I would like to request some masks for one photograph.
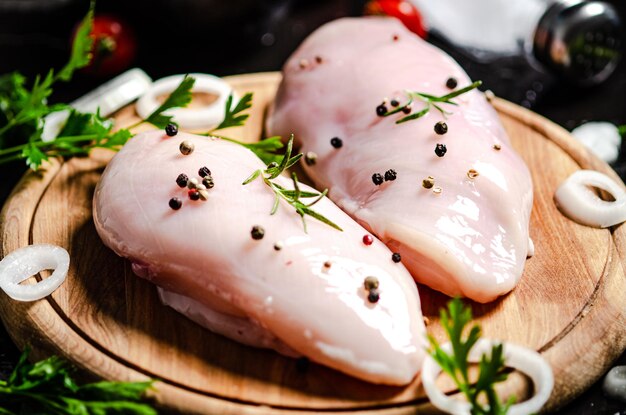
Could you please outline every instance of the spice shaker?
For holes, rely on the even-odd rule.
[[[476,0],[471,2],[454,0],[411,0],[418,8],[424,17],[430,34],[441,38],[460,50],[463,54],[480,63],[487,63],[509,56],[523,55],[528,64],[535,69],[582,86],[594,85],[605,81],[615,69],[620,58],[622,24],[614,7],[606,2],[578,0]]]

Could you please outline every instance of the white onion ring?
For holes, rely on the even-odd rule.
[[[190,74],[196,81],[192,90],[194,92],[203,92],[217,95],[218,99],[209,105],[202,108],[177,108],[166,111],[165,114],[174,117],[174,121],[178,123],[181,128],[193,130],[196,129],[207,129],[219,123],[223,119],[225,106],[228,95],[233,92],[231,86],[220,78],[212,75],[204,74]],[[136,105],[137,114],[145,119],[160,105],[156,98],[161,95],[171,93],[180,83],[185,75],[174,75],[160,79],[153,83],[151,87],[138,101]]]
[[[576,222],[593,227],[606,228],[626,221],[626,191],[614,181],[603,173],[590,170],[579,170],[568,177],[555,192],[555,201],[560,210],[567,216]],[[611,194],[615,201],[603,201],[590,187],[599,188]]]
[[[534,384],[535,394],[531,399],[511,406],[508,411],[508,415],[525,415],[537,412],[547,401],[550,396],[554,382],[552,370],[545,360],[537,352],[514,344],[502,343],[505,359],[506,366],[516,369],[529,376]],[[422,381],[426,392],[432,404],[439,409],[455,415],[471,415],[471,406],[468,402],[454,399],[447,396],[436,386],[435,381],[442,369],[429,354],[425,359],[422,369]],[[478,362],[483,354],[489,354],[493,346],[501,343],[495,340],[479,339],[470,352],[468,358],[469,362]],[[440,347],[448,353],[452,353],[451,343],[448,342]]]
[[[19,301],[36,301],[49,295],[63,283],[68,272],[70,259],[67,251],[60,247],[46,244],[28,246],[15,250],[3,258],[0,262],[0,287],[9,297]],[[50,276],[35,284],[29,285],[19,283],[44,270],[54,270]]]

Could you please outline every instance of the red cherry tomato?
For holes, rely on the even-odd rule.
[[[414,5],[407,1],[403,0],[370,0],[365,6],[364,13],[368,15],[387,15],[398,19],[410,30],[423,38],[427,38],[427,33],[423,24],[422,17]]]
[[[129,67],[135,58],[136,52],[136,41],[135,36],[130,26],[120,19],[111,15],[96,15],[94,18],[93,28],[91,35],[94,39],[94,44],[92,50],[92,59],[89,65],[82,70],[87,73],[100,77],[110,76],[121,72]]]

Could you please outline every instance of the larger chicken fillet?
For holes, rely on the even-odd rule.
[[[303,355],[317,362],[371,382],[400,385],[410,382],[419,370],[424,356],[425,335],[418,294],[411,276],[402,265],[392,261],[392,253],[378,240],[367,246],[362,239],[367,232],[327,198],[310,207],[342,228],[342,232],[310,216],[306,217],[307,233],[303,227],[302,220],[291,205],[281,200],[275,215],[270,215],[274,201],[274,192],[260,179],[244,185],[245,179],[264,165],[252,152],[239,145],[225,141],[181,133],[172,138],[157,130],[133,137],[109,163],[96,189],[94,199],[94,219],[97,230],[104,243],[118,254],[130,260],[135,273],[157,284],[163,301],[211,330],[252,346],[272,348],[290,356]],[[212,179],[213,187],[206,190],[207,200],[189,199],[187,187],[179,187],[194,179],[202,182],[201,174]],[[279,176],[272,182],[286,189],[294,189],[289,177]],[[368,277],[379,285],[373,299],[364,284]],[[196,150],[187,155],[180,154],[179,147],[184,140]],[[301,185],[301,192],[314,192],[307,186]]]
[[[396,125],[397,120],[425,109],[428,104],[417,98],[409,108],[391,116],[383,115],[408,103],[407,89],[439,97],[471,84],[471,80],[449,56],[408,31],[397,20],[373,17],[340,19],[321,27],[303,43],[285,64],[281,83],[267,125],[269,134],[287,136],[293,132],[303,152],[310,155],[304,169],[319,188],[329,187],[331,199],[356,220],[376,235],[394,251],[401,253],[404,263],[417,281],[450,295],[465,296],[480,302],[488,302],[512,290],[520,279],[530,246],[529,221],[532,204],[532,184],[528,168],[512,147],[496,113],[480,91],[474,90],[452,99],[457,105],[438,103],[443,112],[434,107],[420,118]]]

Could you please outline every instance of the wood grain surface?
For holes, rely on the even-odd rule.
[[[66,282],[49,298],[33,303],[18,303],[0,292],[0,315],[18,347],[32,346],[34,359],[58,353],[94,377],[116,380],[160,379],[153,394],[156,401],[165,408],[183,413],[258,414],[284,414],[321,411],[332,413],[351,411],[356,413],[401,414],[435,411],[428,403],[418,378],[405,388],[371,385],[313,363],[306,371],[299,370],[295,361],[270,351],[249,348],[209,332],[159,303],[155,287],[131,273],[130,265],[103,245],[96,233],[91,217],[93,189],[112,154],[104,151],[65,162],[54,161],[41,173],[27,173],[16,187],[0,214],[1,256],[31,243],[52,243],[68,248],[72,261]],[[502,100],[493,101],[513,143],[531,169],[535,197],[530,230],[537,254],[528,261],[519,286],[510,294],[488,305],[471,304],[477,321],[482,325],[485,336],[521,344],[537,350],[550,362],[557,384],[546,409],[557,409],[593,384],[626,347],[626,225],[601,230],[579,225],[561,215],[553,201],[554,190],[570,174],[582,168],[599,170],[620,181],[608,166],[590,154],[559,127],[533,113]],[[254,91],[253,113],[245,128],[233,129],[231,136],[252,141],[262,136],[263,116],[281,77],[276,72],[226,78],[238,92]],[[437,313],[449,298],[419,285],[424,316],[431,320],[427,330],[440,340],[444,340]],[[533,390],[524,377],[514,374],[503,387],[506,392],[525,397]],[[119,126],[129,125],[137,118],[131,105],[115,115]],[[452,392],[452,385],[443,381],[443,386]]]

